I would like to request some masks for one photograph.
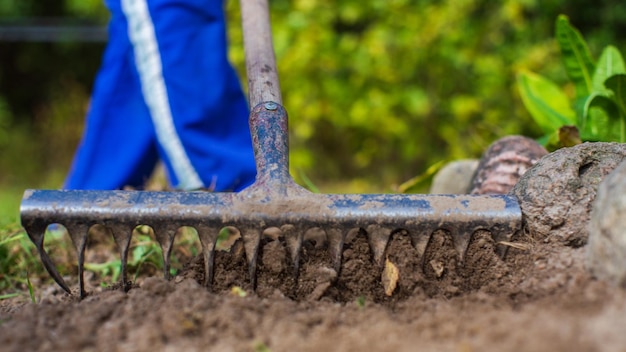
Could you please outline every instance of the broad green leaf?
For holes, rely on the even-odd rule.
[[[610,45],[605,47],[599,59],[592,79],[593,83],[593,92],[599,92],[604,91],[607,89],[604,84],[607,79],[613,75],[626,73],[626,67],[623,58],[618,49]]]
[[[528,71],[524,71],[519,73],[517,78],[518,86],[523,103],[533,118],[546,134],[550,134],[564,125],[572,125],[576,124],[576,116],[574,111],[570,106],[569,101],[567,97],[556,84],[545,78],[537,74]]]
[[[577,97],[586,96],[592,91],[592,76],[595,69],[593,60],[587,45],[584,39],[578,30],[571,25],[567,16],[563,15],[559,15],[556,22],[556,38],[562,53],[562,58],[567,74],[575,84]]]
[[[614,96],[614,100],[620,109],[621,113],[626,115],[626,74],[617,74],[610,77],[605,81],[604,85],[613,92]]]
[[[593,93],[586,98],[583,119],[584,123],[579,126],[582,139],[588,141],[608,141],[621,139],[621,121],[619,108],[614,99],[606,93]]]
[[[578,127],[582,130],[586,129],[588,124],[593,123],[593,121],[589,121],[591,108],[596,107],[600,108],[610,113],[617,112],[615,104],[611,99],[609,93],[605,92],[595,92],[584,98],[583,119],[582,123],[579,123]]]
[[[613,101],[615,102],[619,109],[620,142],[626,142],[626,74],[619,74],[609,77],[605,82],[605,86],[613,91]]]

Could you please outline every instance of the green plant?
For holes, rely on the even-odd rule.
[[[38,259],[33,251],[34,247],[27,238],[24,232],[16,224],[4,224],[0,229],[0,291],[2,299],[13,297],[17,293],[4,293],[8,290],[17,291],[21,291],[26,283],[24,280],[25,274],[29,268]]]
[[[16,297],[20,295],[19,293],[9,293],[11,294],[6,294],[0,295],[0,300],[8,299],[11,298]]]
[[[254,343],[254,351],[257,352],[271,352],[271,350],[264,342],[260,341]]]
[[[360,310],[361,309],[365,308],[366,300],[365,296],[361,295],[357,297],[355,301]]]
[[[517,83],[524,105],[545,134],[541,141],[545,144],[558,147],[567,146],[581,141],[626,141],[626,70],[623,57],[616,47],[609,45],[604,48],[598,61],[594,60],[586,42],[580,32],[571,25],[566,15],[559,15],[556,21],[556,39],[561,50],[563,67],[575,88],[575,98],[570,98],[567,93],[552,81],[538,74],[527,71],[523,71],[518,74]]]
[[[145,265],[152,266],[157,271],[163,270],[163,266],[161,254],[161,249],[157,242],[155,242],[146,230],[139,228],[133,235],[130,249],[130,253],[127,263],[128,272],[133,274],[133,282],[137,279]],[[100,263],[85,263],[85,269],[93,272],[102,278],[115,282],[119,280],[121,272],[121,259],[115,259]],[[170,275],[176,275],[176,268],[170,268]],[[178,261],[175,256],[173,262],[174,266],[178,266]],[[102,285],[107,287],[107,283],[103,282]]]
[[[434,177],[441,168],[447,164],[447,160],[441,160],[427,168],[425,172],[410,179],[404,182],[397,187],[397,191],[401,193],[423,193],[427,191],[429,186],[432,182]]]
[[[30,298],[32,303],[37,303],[34,291],[34,287],[30,280],[30,278],[28,274],[27,273],[26,280],[26,284],[28,289],[29,295]]]

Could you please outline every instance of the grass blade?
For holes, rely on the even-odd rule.
[[[28,273],[26,277],[26,278],[28,290],[29,290],[29,295],[32,302],[36,304],[36,298],[34,292],[34,288],[31,282]]]
[[[16,297],[20,295],[19,293],[9,293],[11,294],[6,294],[0,295],[0,300],[8,299],[11,298]]]

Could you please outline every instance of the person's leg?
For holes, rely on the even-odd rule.
[[[134,67],[134,56],[127,34],[127,27],[125,18],[114,11],[109,27],[109,40],[98,75],[95,82],[83,137],[64,185],[64,189],[119,189],[125,186],[141,187],[150,175],[158,159],[157,145],[153,125],[144,102],[137,73]]]
[[[123,11],[129,22],[129,36],[134,47],[137,69],[140,75],[145,99],[154,124],[161,155],[173,184],[181,189],[212,188],[216,190],[239,190],[252,183],[256,174],[248,122],[248,107],[237,77],[227,58],[225,27],[222,1],[215,0],[121,0]]]

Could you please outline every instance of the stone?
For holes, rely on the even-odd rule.
[[[518,136],[514,135],[501,138],[490,145],[481,158],[478,166],[471,180],[467,193],[480,195],[487,194],[506,194],[510,192],[522,175],[536,163],[539,159],[548,154],[547,150],[534,140],[524,136]]]
[[[596,198],[593,204],[590,218],[588,242],[585,253],[585,265],[592,274],[598,278],[606,280],[616,285],[626,288],[626,162],[623,162],[602,181],[599,187]]]
[[[626,144],[597,142],[598,143],[585,143],[569,148],[563,148],[549,154],[542,158],[522,176],[511,192],[518,198],[522,210],[524,226],[527,231],[534,239],[549,242],[556,242],[575,247],[583,246],[587,242],[588,232],[588,225],[592,203],[595,198],[599,183],[626,158]]]
[[[430,194],[466,194],[472,177],[478,165],[478,160],[472,159],[466,159],[449,162],[438,171],[433,178],[430,190]]]

